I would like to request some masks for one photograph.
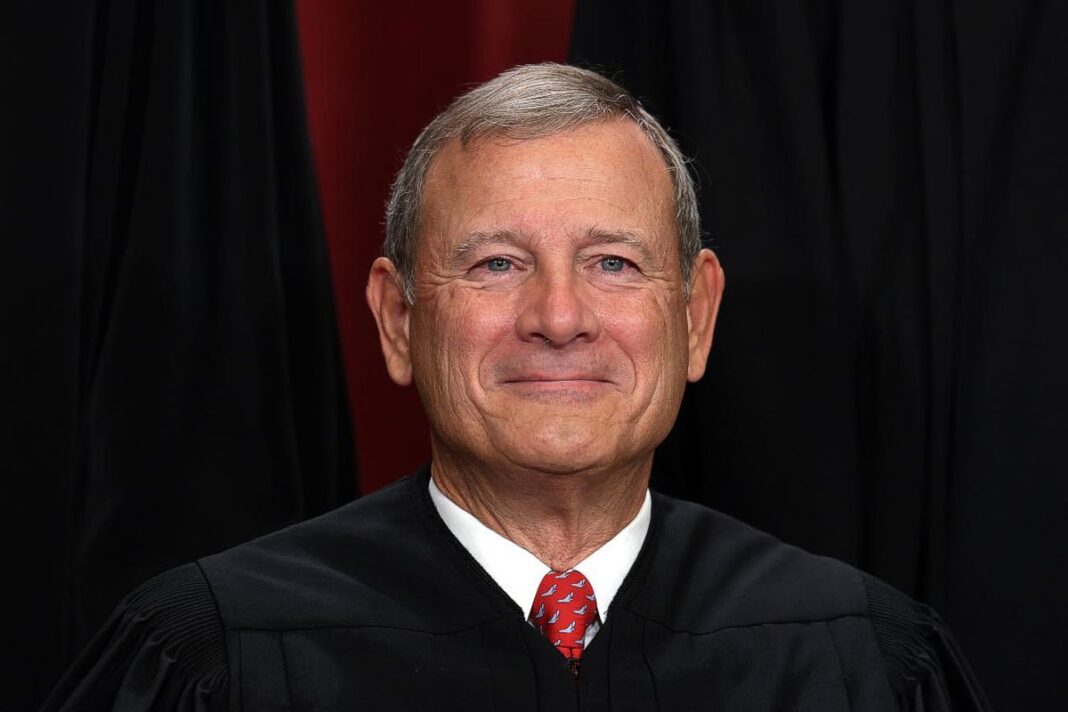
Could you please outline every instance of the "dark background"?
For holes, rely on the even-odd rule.
[[[389,383],[362,295],[367,268],[379,249],[386,186],[419,128],[462,89],[516,63],[569,58],[607,71],[644,99],[696,161],[705,227],[727,272],[727,291],[708,375],[687,393],[679,423],[658,454],[653,484],[663,491],[710,504],[811,550],[849,560],[936,607],[950,623],[997,709],[1056,709],[1068,651],[1066,548],[1068,399],[1065,274],[1068,261],[1068,5],[1033,0],[812,2],[639,0],[392,2],[215,3],[204,0],[46,0],[21,5],[0,24],[0,388],[3,440],[6,649],[0,709],[33,709],[122,593],[158,571],[320,512],[405,474],[429,454],[415,393]]]

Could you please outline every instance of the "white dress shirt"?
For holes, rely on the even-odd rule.
[[[489,528],[442,493],[431,477],[429,487],[431,500],[448,529],[497,584],[517,605],[528,621],[539,584],[550,568],[528,551]],[[615,536],[575,566],[589,581],[597,597],[599,618],[588,627],[583,644],[588,644],[606,618],[612,601],[635,560],[647,535],[651,514],[651,498],[647,489],[644,501],[636,516]]]

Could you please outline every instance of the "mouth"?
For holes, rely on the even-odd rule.
[[[529,375],[507,378],[501,382],[505,384],[576,384],[597,383],[606,384],[612,382],[607,379],[598,375],[576,374],[569,374],[565,375]]]
[[[597,397],[613,384],[602,377],[570,375],[566,376],[547,376],[511,378],[500,383],[504,388],[516,395],[542,400],[550,400],[554,401],[567,400],[582,401]]]

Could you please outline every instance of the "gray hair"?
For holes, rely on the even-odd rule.
[[[685,158],[674,140],[625,88],[592,71],[553,62],[515,67],[453,100],[417,137],[393,183],[387,209],[384,254],[398,268],[406,300],[414,302],[415,253],[423,189],[428,168],[444,143],[457,137],[465,147],[478,138],[499,137],[521,140],[545,137],[572,130],[591,123],[623,118],[633,121],[660,152],[672,180],[676,227],[683,283],[688,290],[694,260],[701,248],[700,225],[694,183]]]

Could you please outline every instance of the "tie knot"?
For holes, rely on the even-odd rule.
[[[584,647],[584,640],[589,626],[598,619],[596,596],[590,583],[579,571],[573,569],[565,572],[551,571],[544,576],[538,588],[531,611],[530,622],[567,658],[580,658]]]

